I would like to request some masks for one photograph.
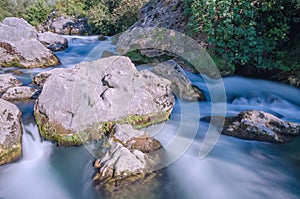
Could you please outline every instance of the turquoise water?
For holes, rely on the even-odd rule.
[[[179,157],[173,158],[165,172],[167,177],[162,179],[161,187],[153,193],[142,192],[135,198],[157,198],[181,198],[191,199],[208,198],[224,199],[255,198],[300,198],[300,137],[287,144],[275,144],[243,140],[221,135],[212,151],[203,159],[199,159],[199,150],[207,133],[208,125],[202,118],[211,115],[211,103],[208,101],[196,103],[187,103],[177,100],[170,119],[165,123],[148,128],[148,131],[161,141],[170,157],[178,150]],[[17,104],[23,112],[22,120],[23,130],[23,158],[17,162],[0,167],[0,198],[11,199],[56,199],[106,198],[96,193],[91,179],[95,171],[92,166],[93,158],[85,147],[58,147],[52,143],[41,139],[39,135],[33,116],[33,101],[25,103]],[[300,90],[281,84],[268,81],[243,78],[239,77],[229,77],[223,79],[226,91],[226,115],[234,115],[244,110],[254,109],[267,111],[285,120],[300,123]],[[62,63],[59,67],[72,67],[86,58],[95,47],[99,48],[89,56],[88,60],[100,57],[99,50],[107,48],[111,51],[115,51],[109,41],[102,43],[95,37],[68,37],[70,46],[67,51],[56,52]],[[49,69],[37,69],[31,70],[19,69],[23,74],[18,76],[26,85],[30,85],[31,77],[37,73]],[[206,85],[201,76],[187,73],[193,83],[202,89],[209,99],[209,92]],[[0,70],[0,73],[11,73],[13,69]],[[179,143],[171,147],[175,141]],[[180,127],[183,132],[178,133]],[[191,130],[196,130],[195,135]]]

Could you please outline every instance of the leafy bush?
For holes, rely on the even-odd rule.
[[[45,0],[39,0],[38,2],[27,8],[26,13],[24,16],[25,20],[26,20],[32,25],[36,26],[41,23],[45,21],[50,13],[52,9],[47,5],[46,4]]]
[[[125,30],[134,23],[137,19],[137,15],[138,11],[147,0],[99,0],[93,5],[92,5],[88,12],[89,13],[88,17],[88,21],[92,29],[96,33],[100,33],[108,35],[112,35]]]
[[[57,0],[55,3],[55,9],[56,11],[60,11],[65,14],[69,16],[78,17],[85,17],[87,13],[86,10],[86,1],[88,1],[89,0],[84,1],[80,0]]]
[[[190,7],[192,13],[190,25],[196,31],[201,31],[207,35],[207,42],[213,50],[215,54],[226,60],[231,62],[238,66],[249,65],[253,65],[258,68],[269,69],[277,68],[283,70],[291,69],[281,61],[284,55],[283,51],[289,39],[289,33],[292,24],[298,24],[300,19],[299,12],[299,2],[296,0],[211,0],[195,0]]]

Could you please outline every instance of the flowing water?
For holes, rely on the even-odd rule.
[[[188,103],[177,100],[169,122],[148,128],[162,143],[170,154],[175,150],[181,151],[181,156],[172,162],[166,170],[169,178],[163,179],[162,185],[156,192],[151,194],[151,198],[184,198],[188,199],[211,198],[245,198],[300,198],[300,137],[287,144],[275,144],[253,141],[248,141],[221,135],[213,150],[205,158],[199,159],[199,151],[209,125],[203,118],[211,114],[211,102]],[[92,166],[93,158],[84,147],[58,147],[53,143],[41,140],[33,115],[33,101],[16,105],[22,110],[23,140],[23,158],[14,163],[8,164],[0,167],[0,198],[7,199],[77,199],[86,198],[91,199],[104,197],[95,193],[91,179],[95,171]],[[300,123],[300,90],[281,84],[268,81],[235,77],[223,78],[227,99],[226,107],[228,116],[236,114],[244,110],[254,109],[267,111],[285,120]],[[56,53],[62,63],[59,67],[71,67],[84,60],[89,61],[100,57],[104,50],[113,52],[114,48],[110,40],[103,42],[98,41],[96,37],[67,37],[69,41],[69,49]],[[10,73],[14,70],[19,70],[23,74],[16,76],[26,85],[30,85],[31,79],[35,74],[50,69],[37,69],[31,70],[12,68],[10,69],[2,69],[0,73]],[[208,98],[209,93],[201,76],[192,74],[188,74],[193,83],[203,89]],[[137,198],[149,198],[150,193],[142,192]],[[169,147],[176,139],[180,140],[176,147]],[[179,128],[183,129],[184,134],[177,134]],[[180,145],[180,141],[185,141],[188,145]],[[194,135],[190,130],[196,130]]]

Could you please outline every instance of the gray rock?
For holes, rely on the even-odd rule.
[[[17,106],[6,101],[2,99],[0,99],[0,165],[1,165],[12,162],[18,159],[22,156],[22,129],[20,121],[21,113]]]
[[[57,68],[47,71],[42,72],[34,76],[33,81],[32,83],[36,85],[41,88],[45,85],[44,84],[48,77],[50,77],[50,75],[54,72],[59,73],[65,70],[66,69],[60,68]]]
[[[50,24],[50,28],[52,29],[54,33],[63,34],[70,34],[68,33],[67,33],[67,29],[64,27],[68,24],[73,23],[75,22],[70,18],[72,17],[65,16],[61,16],[61,17],[53,19],[52,23]]]
[[[139,179],[143,179],[146,174],[150,175],[153,174],[153,168],[158,164],[159,156],[152,156],[147,152],[153,152],[158,150],[162,147],[160,143],[156,140],[148,135],[146,132],[133,129],[131,125],[123,125],[117,124],[114,128],[114,132],[110,134],[108,141],[104,144],[107,146],[105,154],[99,159],[95,160],[95,168],[100,169],[97,173],[94,178],[94,180],[99,182],[107,187],[115,185],[117,181],[122,181],[118,184],[127,184],[123,180],[135,181]],[[145,140],[141,143],[140,140]]]
[[[20,87],[14,87],[10,88],[3,94],[2,99],[9,101],[21,101],[30,99],[34,96],[37,91],[36,89],[27,86],[24,86]]]
[[[49,49],[53,51],[58,51],[65,50],[68,46],[68,40],[62,36],[51,32],[46,32],[42,33],[38,33],[38,40],[42,43]]]
[[[0,74],[0,95],[7,91],[8,89],[12,87],[21,86],[22,84],[22,82],[18,80],[18,79],[13,76],[9,74]]]
[[[9,17],[4,19],[0,26],[0,66],[4,67],[8,67],[15,66],[27,68],[41,67],[52,66],[57,65],[59,62],[58,58],[49,50],[37,40],[37,33],[34,27],[29,24],[23,19],[13,17]]]
[[[300,127],[298,124],[284,121],[273,115],[262,111],[250,110],[252,111],[246,111],[242,112],[235,117],[227,118],[225,122],[224,129],[223,127],[222,133],[228,135],[244,139],[252,140],[256,140],[270,142],[282,143],[290,141],[294,138],[299,135],[300,131]]]
[[[59,34],[70,35],[87,35],[91,34],[87,21],[87,18],[76,18],[68,16],[61,15],[61,13],[56,13],[58,12],[53,11],[49,16],[47,21],[39,26],[39,30],[42,32],[48,31]]]
[[[149,1],[145,6],[140,9],[139,14],[139,21],[134,24],[133,27],[162,27],[175,30],[181,32],[185,32],[187,25],[188,19],[187,21],[184,12],[183,5],[183,1],[177,0],[170,0],[166,3],[167,2],[159,0],[155,0],[153,1]]]
[[[136,128],[140,128],[164,121],[168,119],[174,105],[174,97],[171,92],[169,81],[158,77],[154,74],[148,71],[144,71],[138,72],[128,57],[124,57],[114,56],[113,57],[105,58],[92,62],[86,62],[78,64],[75,69],[67,69],[59,71],[53,71],[50,77],[46,81],[41,94],[36,102],[35,109],[35,115],[41,134],[45,137],[59,142],[59,144],[70,145],[76,145],[81,144],[90,139],[100,139],[104,132],[108,132],[115,123],[126,123],[131,124]]]
[[[163,78],[170,80],[172,83],[171,88],[173,92],[174,92],[176,96],[183,100],[190,101],[206,100],[204,95],[197,87],[193,86],[191,82],[186,75],[185,72],[179,64],[177,64],[174,60],[170,60],[165,62],[164,62],[157,65],[153,68],[152,72]]]

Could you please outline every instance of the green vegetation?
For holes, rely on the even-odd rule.
[[[35,26],[36,26],[44,22],[48,17],[52,9],[46,4],[45,0],[39,0],[38,2],[30,6],[26,9],[26,14],[24,14],[24,18],[31,24]]]
[[[89,24],[94,32],[100,33],[108,35],[112,35],[124,31],[130,27],[133,23],[137,21],[137,15],[138,11],[146,2],[146,0],[98,0],[97,3],[92,4],[88,5],[90,6],[89,12],[88,19]]]
[[[57,11],[58,15],[65,15],[77,18],[81,18],[85,17],[88,19],[88,23],[95,34],[101,33],[107,35],[113,35],[125,30],[137,21],[137,15],[139,10],[146,2],[146,0],[57,0],[53,1],[49,0],[18,0],[14,1],[10,0],[2,0],[0,3],[0,18],[1,22],[5,17],[13,16],[25,18],[29,23],[35,26],[44,22],[48,17],[51,11],[53,10]]]
[[[299,8],[300,2],[296,0],[204,0],[185,0],[185,13],[190,19],[190,26],[196,34],[200,32],[206,35],[206,40],[209,50],[215,55],[228,62],[233,63],[236,67],[246,66],[260,68],[270,70],[291,70],[299,68],[299,60],[291,57],[290,49],[298,48],[294,46],[299,37],[298,32],[294,30],[299,26],[300,16]]]

